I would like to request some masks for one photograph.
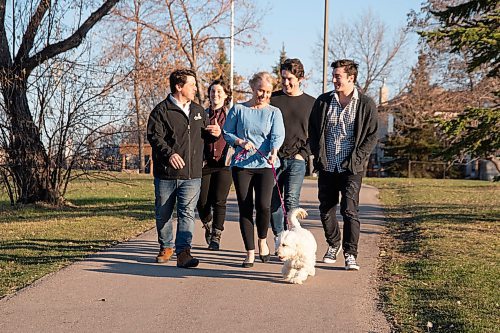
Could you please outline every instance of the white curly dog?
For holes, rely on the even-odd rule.
[[[291,229],[283,232],[278,250],[278,256],[280,260],[285,262],[282,268],[282,274],[285,281],[295,284],[302,284],[308,277],[315,275],[315,270],[317,243],[311,232],[301,227],[298,218],[304,219],[308,214],[303,208],[296,208],[289,213],[288,218]]]

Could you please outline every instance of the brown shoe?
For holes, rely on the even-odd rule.
[[[182,252],[178,254],[177,255],[177,267],[182,268],[190,268],[198,266],[199,262],[199,260],[191,256],[190,252],[190,248],[186,249]]]
[[[164,249],[160,249],[160,251],[157,257],[156,258],[156,262],[159,263],[164,263],[168,262],[171,258],[173,254],[173,249],[171,248],[166,248]]]

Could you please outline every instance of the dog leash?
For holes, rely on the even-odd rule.
[[[287,214],[284,203],[284,200],[280,190],[276,170],[273,164],[269,163],[269,162],[266,156],[260,150],[256,148],[257,153],[259,153],[271,166],[273,173],[274,180],[277,188],[284,217],[289,231],[291,228],[290,224],[288,223]],[[243,148],[240,152],[235,155],[234,157],[236,161],[241,161],[247,158],[249,151]]]

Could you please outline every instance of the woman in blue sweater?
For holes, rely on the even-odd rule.
[[[240,214],[239,223],[247,255],[241,267],[253,267],[255,256],[253,210],[255,204],[256,216],[255,223],[258,235],[259,257],[264,263],[270,259],[270,252],[266,241],[270,218],[270,206],[274,181],[272,166],[278,169],[280,162],[277,153],[284,140],[285,134],[283,119],[279,109],[269,104],[273,85],[273,78],[268,72],[259,72],[253,76],[249,82],[252,90],[252,98],[247,102],[234,105],[229,112],[223,128],[224,138],[228,144],[237,147],[231,164],[233,180],[235,185]],[[253,196],[255,190],[255,203]]]

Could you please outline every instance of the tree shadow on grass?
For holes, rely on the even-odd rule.
[[[388,217],[388,232],[391,238],[397,240],[395,248],[396,252],[404,255],[410,260],[401,265],[405,275],[409,276],[415,285],[410,287],[408,291],[413,299],[410,303],[412,308],[407,312],[418,314],[418,322],[424,328],[428,320],[436,326],[445,329],[452,327],[455,332],[467,331],[471,329],[470,323],[466,323],[464,315],[458,307],[436,308],[435,304],[444,300],[453,302],[457,297],[456,291],[445,288],[436,289],[426,286],[428,277],[432,275],[428,270],[435,269],[440,269],[444,267],[433,267],[427,258],[423,247],[427,236],[423,234],[423,224],[427,230],[431,226],[437,224],[447,228],[459,228],[459,226],[477,224],[479,228],[483,223],[496,223],[500,217],[498,212],[493,211],[492,207],[486,212],[481,212],[477,204],[434,204],[428,205],[403,206],[395,208],[385,208]],[[391,288],[382,287],[382,298],[389,302],[386,293],[391,293]],[[436,262],[435,265],[447,265],[442,262]],[[432,234],[433,239],[440,236]]]
[[[109,240],[103,240],[83,241],[71,239],[31,239],[27,240],[16,240],[0,241],[0,247],[2,251],[0,254],[0,261],[8,262],[13,261],[22,265],[36,265],[56,262],[80,260],[91,253],[103,250],[116,243]]]
[[[424,205],[406,206],[399,208],[386,208],[384,209],[388,216],[403,215],[407,215],[404,217],[399,217],[393,220],[396,220],[403,224],[414,223],[418,224],[424,221],[433,221],[437,220],[445,222],[450,221],[454,223],[492,222],[497,222],[500,218],[500,209],[496,212],[491,211],[485,212],[478,210],[478,206],[473,204],[468,205],[464,204],[444,204],[440,205]]]
[[[435,327],[440,327],[445,330],[451,327],[453,332],[465,332],[471,329],[470,324],[464,322],[464,317],[459,307],[447,306],[447,307],[432,305],[445,301],[456,305],[459,300],[454,290],[442,287],[437,289],[426,286],[429,282],[432,286],[432,281],[425,283],[427,281],[428,271],[433,269],[428,261],[420,259],[406,263],[404,266],[405,271],[412,275],[418,283],[409,288],[409,294],[414,299],[410,304],[411,308],[410,313],[418,314],[417,321],[419,321],[421,327],[424,327],[428,321],[432,322]]]
[[[35,222],[44,221],[51,219],[62,218],[72,220],[79,218],[114,217],[130,218],[141,221],[151,220],[154,216],[154,204],[148,200],[116,202],[112,205],[92,206],[81,206],[74,208],[67,207],[59,209],[53,209],[42,207],[35,207],[33,206],[28,209],[22,210],[17,209],[15,210],[5,211],[8,213],[0,217],[0,223],[7,223],[23,221]]]
[[[135,204],[146,203],[154,204],[154,198],[136,199],[120,197],[95,197],[91,198],[88,197],[75,199],[70,200],[72,204],[78,207],[95,206],[119,204],[119,205],[130,204],[134,205]]]

